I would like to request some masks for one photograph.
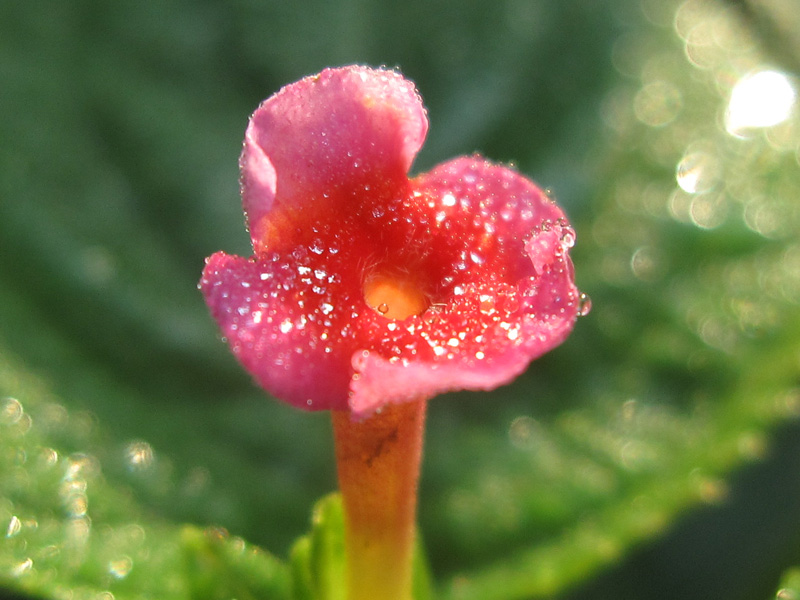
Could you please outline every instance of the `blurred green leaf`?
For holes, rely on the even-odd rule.
[[[310,533],[297,540],[291,551],[291,566],[293,575],[295,600],[346,600],[346,575],[344,531],[344,518],[341,498],[339,494],[332,494],[317,502],[312,513],[312,528]],[[413,560],[413,596],[415,600],[431,600],[434,596],[426,558],[422,546],[418,544]]]
[[[312,513],[312,529],[310,533],[297,541],[292,550],[292,566],[297,582],[294,588],[298,590],[297,597],[318,600],[345,600],[346,588],[344,530],[343,513],[341,499],[336,493],[317,502]]]
[[[287,571],[283,565],[256,547],[248,547],[242,538],[229,539],[226,531],[202,530],[187,526],[181,533],[186,570],[184,575],[188,584],[190,598],[215,600],[229,598],[258,600],[262,599],[277,600],[294,598],[290,594],[291,586]]]
[[[103,473],[102,447],[109,444],[91,414],[69,410],[44,386],[16,368],[12,356],[0,351],[0,382],[11,382],[31,400],[23,404],[11,396],[0,399],[0,512],[3,536],[0,540],[0,585],[42,597],[115,598],[289,598],[289,571],[275,558],[218,528],[202,529],[171,524],[138,505],[127,486],[112,486]],[[150,446],[137,441],[126,448],[129,470],[141,473],[157,469]]]
[[[794,600],[800,597],[800,568],[795,567],[789,570],[782,576],[779,587],[774,596],[775,600]]]

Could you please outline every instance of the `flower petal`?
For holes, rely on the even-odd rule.
[[[397,403],[432,397],[441,393],[460,390],[489,391],[509,382],[526,369],[529,362],[527,358],[518,354],[511,354],[485,368],[480,367],[477,360],[457,362],[453,361],[438,363],[392,362],[366,350],[354,354],[353,367],[356,371],[351,386],[349,405],[353,418],[365,418],[388,403]]]
[[[218,253],[208,259],[201,284],[205,298],[237,358],[266,390],[281,399],[303,409],[349,409],[355,418],[366,416],[389,402],[399,402],[459,389],[488,390],[509,382],[532,360],[562,342],[574,325],[580,302],[568,253],[576,238],[562,211],[538,187],[515,171],[477,156],[456,159],[410,181],[406,174],[428,130],[425,111],[413,85],[395,72],[359,67],[331,69],[286,87],[262,104],[250,119],[241,160],[243,199],[255,252],[250,260]]]
[[[426,135],[428,122],[421,100],[412,83],[393,71],[353,66],[328,70],[285,87],[262,104],[251,117],[240,162],[242,194],[254,247],[258,253],[267,247],[267,239],[275,250],[275,238],[291,245],[293,231],[303,223],[305,210],[311,210],[317,215],[345,210],[353,213],[359,203],[384,201],[385,197],[407,187],[406,174]]]
[[[332,270],[325,270],[322,259],[315,256],[314,267],[309,266],[309,256],[300,251],[288,256],[274,254],[248,259],[219,252],[208,258],[200,284],[207,303],[234,355],[259,384],[275,396],[299,408],[310,410],[345,409],[351,372],[349,363],[353,345],[347,323],[352,311],[352,301]]]
[[[354,377],[350,385],[350,407],[355,416],[364,416],[386,402],[397,402],[459,389],[488,390],[507,383],[524,370],[529,362],[562,342],[573,327],[579,308],[579,296],[568,251],[574,242],[574,234],[563,213],[538,187],[515,171],[477,157],[456,159],[415,180],[415,206],[407,208],[417,222],[428,223],[417,235],[424,238],[397,248],[399,261],[408,248],[425,247],[427,252],[413,270],[432,280],[419,284],[431,291],[432,305],[424,315],[412,317],[401,323],[362,321],[362,330],[356,338],[364,344],[353,356]]]

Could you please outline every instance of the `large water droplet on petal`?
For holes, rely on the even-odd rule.
[[[588,294],[582,292],[579,297],[578,308],[578,316],[585,316],[589,314],[592,308],[592,301]]]

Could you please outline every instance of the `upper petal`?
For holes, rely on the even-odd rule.
[[[428,122],[421,100],[413,84],[394,71],[355,66],[327,70],[285,87],[264,102],[251,117],[240,161],[242,194],[254,247],[258,253],[279,239],[288,244],[292,243],[292,232],[303,223],[303,212],[310,210],[316,215],[354,210],[353,203],[380,202],[406,187],[406,174],[426,135]]]

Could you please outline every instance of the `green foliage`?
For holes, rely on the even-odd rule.
[[[298,539],[293,546],[290,559],[294,585],[293,596],[296,600],[346,600],[344,548],[344,527],[341,497],[337,494],[332,494],[317,502],[312,513],[312,528],[309,534]],[[432,584],[423,547],[419,543],[414,555],[413,576],[413,596],[415,600],[431,600],[433,596]]]
[[[301,538],[295,543],[291,553],[292,570],[295,575],[296,586],[295,597],[312,600],[345,600],[346,580],[344,556],[343,513],[341,499],[336,495],[331,495],[319,501],[314,508],[312,515],[312,530],[308,535]]]
[[[785,572],[781,579],[779,588],[775,595],[775,600],[794,600],[800,597],[800,569],[795,567]]]
[[[50,2],[45,0],[0,8],[0,240],[0,588],[42,598],[333,598],[341,580],[341,510],[334,496],[318,502],[308,535],[308,514],[317,499],[336,487],[327,415],[303,414],[262,398],[220,342],[195,287],[204,257],[217,250],[248,254],[237,190],[236,160],[247,115],[279,86],[330,65],[352,62],[397,65],[418,84],[432,117],[429,140],[415,167],[421,171],[451,156],[477,151],[510,162],[558,195],[577,225],[577,281],[595,305],[565,345],[533,365],[515,384],[490,394],[458,394],[431,402],[420,498],[420,526],[439,598],[504,600],[560,596],[622,562],[642,544],[664,536],[686,511],[725,504],[736,468],[769,455],[772,432],[800,414],[797,356],[800,351],[800,109],[774,126],[726,131],[726,112],[734,85],[755,70],[799,74],[800,28],[790,0],[753,3],[717,0],[581,2],[322,2]],[[800,560],[796,544],[787,543],[735,576],[752,578],[750,589],[796,593],[794,571],[778,582],[778,573]],[[420,551],[418,600],[431,588]]]

